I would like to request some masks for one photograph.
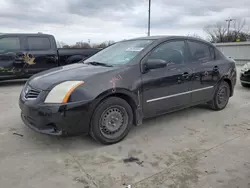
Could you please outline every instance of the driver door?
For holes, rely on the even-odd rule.
[[[144,64],[150,59],[159,59],[167,61],[167,66],[162,68],[154,69],[147,71],[142,74],[142,80],[143,110],[144,116],[149,117],[164,113],[169,111],[173,111],[184,107],[190,105],[191,101],[191,95],[190,91],[191,87],[191,72],[187,64],[187,48],[185,40],[173,40],[161,44],[152,50],[148,56],[143,60],[142,64]]]
[[[4,78],[13,77],[19,74],[22,68],[22,66],[16,62],[17,58],[17,57],[20,52],[21,54],[24,47],[23,48],[22,38],[18,36],[12,35],[10,36],[0,36],[0,78]]]

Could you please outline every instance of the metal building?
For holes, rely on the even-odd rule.
[[[221,50],[223,54],[234,59],[239,65],[243,65],[247,62],[250,62],[250,42],[248,41],[246,42],[238,42],[220,43],[214,43],[215,46],[217,46],[217,48]]]

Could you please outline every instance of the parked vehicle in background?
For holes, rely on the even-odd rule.
[[[57,68],[37,74],[29,79],[21,92],[19,102],[23,122],[31,128],[41,133],[56,135],[88,133],[95,139],[104,144],[112,144],[121,141],[128,133],[133,125],[140,125],[144,119],[175,111],[202,103],[208,103],[212,110],[222,110],[227,106],[229,98],[233,96],[236,82],[236,66],[234,61],[226,57],[212,44],[200,39],[179,36],[157,37],[152,36],[118,42],[97,53],[83,62]]]
[[[240,74],[240,81],[242,86],[245,87],[250,87],[250,62],[248,63],[246,63],[242,68]]]
[[[14,79],[19,78],[27,78],[37,73],[56,67],[74,63],[78,62],[91,56],[101,50],[99,49],[87,49],[57,48],[56,41],[53,35],[43,34],[0,34],[0,80]]]

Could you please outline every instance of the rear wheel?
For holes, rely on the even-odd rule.
[[[230,96],[230,87],[228,83],[224,81],[222,81],[218,86],[213,97],[213,100],[209,102],[211,109],[216,110],[218,111],[223,109],[227,106]]]
[[[241,85],[244,87],[250,87],[250,84],[242,83],[241,81]]]
[[[103,144],[113,144],[118,142],[125,138],[130,130],[132,126],[133,114],[132,110],[129,104],[124,100],[120,98],[116,97],[109,97],[99,104],[95,110],[92,117],[91,122],[90,133],[93,138],[97,141]]]

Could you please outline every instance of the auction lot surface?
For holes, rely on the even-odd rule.
[[[242,87],[238,81],[234,96],[230,100],[227,108],[219,112],[212,111],[204,106],[195,107],[146,121],[143,125],[133,129],[125,140],[115,145],[105,146],[98,144],[88,137],[80,137],[60,138],[41,135],[25,127],[21,121],[18,103],[18,97],[24,82],[16,82],[0,83],[0,105],[1,109],[0,120],[0,187],[5,188],[64,188],[68,187],[95,188],[119,188],[129,184],[137,188],[166,188],[170,187],[187,188],[211,188],[250,188],[250,90]],[[138,158],[139,162],[132,162],[124,163],[123,159],[131,156]]]

